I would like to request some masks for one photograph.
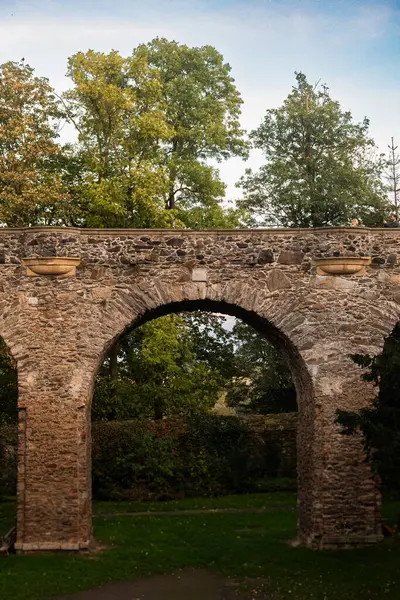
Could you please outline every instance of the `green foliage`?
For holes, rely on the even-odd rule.
[[[177,315],[169,315],[144,324],[122,340],[119,347],[118,362],[118,377],[115,381],[110,380],[109,361],[104,364],[97,380],[92,416],[93,420],[104,419],[125,419],[151,416],[156,419],[160,419],[171,414],[187,414],[194,411],[205,411],[213,407],[224,382],[216,360],[206,348],[205,341],[206,336],[202,334],[203,346],[192,338],[184,317]]]
[[[16,423],[4,425],[4,423],[0,425],[0,498],[10,496],[15,496],[16,494],[17,481],[18,443],[18,429]]]
[[[233,376],[235,367],[234,364],[235,338],[231,331],[227,329],[226,317],[219,314],[201,311],[186,313],[182,313],[183,318],[191,341],[193,352],[197,360],[203,362],[211,369],[221,374],[223,384]]]
[[[232,369],[232,377],[227,387],[227,404],[239,411],[246,412],[254,412],[263,414],[285,412],[292,412],[297,411],[296,394],[289,367],[279,352],[264,338],[255,330],[244,323],[237,321],[232,332],[236,347]]]
[[[126,423],[115,422],[95,425],[92,462],[92,472],[93,492],[97,498],[117,498],[129,494],[127,491],[139,498],[163,497],[168,495],[168,491],[176,485],[176,475],[174,471],[174,456],[176,452],[176,438],[166,435],[162,424],[150,428],[145,420],[131,423],[127,428]]]
[[[111,374],[111,357],[106,360],[97,379],[92,414],[93,420],[132,419],[152,416],[157,419],[174,414],[183,415],[198,411],[206,412],[213,407],[222,394],[227,393],[227,404],[239,411],[260,413],[262,414],[297,411],[296,395],[288,366],[279,353],[256,330],[241,322],[236,322],[232,330],[228,330],[223,316],[211,313],[196,311],[179,315],[170,315],[147,323],[126,336],[119,342],[117,359],[114,363],[117,368],[117,376],[113,378]]]
[[[63,95],[67,116],[79,133],[78,145],[65,147],[65,181],[70,185],[70,192],[79,208],[75,223],[98,227],[232,227],[243,221],[245,211],[232,209],[225,211],[220,204],[226,190],[216,169],[207,163],[208,159],[221,160],[234,156],[247,156],[247,147],[239,122],[241,100],[230,73],[230,66],[223,63],[223,57],[212,47],[192,48],[162,39],[156,39],[148,44],[138,46],[130,57],[123,58],[114,50],[107,55],[91,50],[85,53],[79,52],[69,59],[68,75],[75,86]]]
[[[186,436],[182,438],[184,460],[187,469],[185,476],[186,495],[217,495],[226,493],[241,492],[245,489],[251,476],[253,455],[255,451],[254,442],[250,428],[238,419],[234,417],[226,417],[213,414],[193,415],[188,422],[188,431]]]
[[[268,110],[260,127],[251,133],[254,146],[265,154],[266,162],[256,174],[249,170],[240,182],[244,190],[244,198],[240,205],[250,210],[265,223],[294,227],[316,227],[348,224],[352,217],[358,217],[364,225],[372,226],[381,225],[389,205],[382,179],[385,163],[382,156],[376,157],[374,142],[368,135],[369,122],[366,118],[362,123],[354,123],[350,112],[343,111],[337,101],[332,100],[326,86],[311,86],[303,73],[296,73],[296,85],[280,108]]]
[[[383,485],[387,488],[393,490],[400,490],[400,341],[400,328],[396,327],[392,333],[386,340],[383,352],[375,357],[364,355],[354,355],[353,360],[362,367],[369,369],[362,377],[379,387],[379,393],[373,405],[362,409],[358,412],[338,411],[338,422],[343,426],[345,434],[353,434],[361,430],[364,441],[365,448],[382,480]]]
[[[0,337],[0,496],[7,494],[14,494],[16,486],[17,466],[17,430],[16,426],[18,419],[18,382],[16,365],[3,339]]]
[[[178,206],[178,212],[185,218],[186,210],[197,205],[204,208],[215,207],[224,194],[225,186],[219,178],[217,171],[206,163],[206,159],[222,160],[234,156],[247,157],[248,150],[239,121],[242,101],[230,73],[231,69],[217,50],[210,46],[194,48],[161,38],[157,38],[146,45],[140,45],[134,52],[134,56],[145,57],[150,67],[159,73],[165,107],[165,117],[169,126],[173,131],[173,136],[163,148],[164,160],[168,173],[168,195],[166,199],[166,208],[172,209]]]
[[[223,417],[218,415],[197,413],[185,418],[165,420],[157,423],[147,420],[138,420],[125,422],[95,423],[93,427],[93,489],[95,496],[101,499],[116,499],[127,498],[144,500],[216,495],[241,492],[268,487],[268,478],[278,476],[282,452],[282,440],[278,444],[275,435],[264,432],[265,436],[256,435],[248,425],[235,417]]]
[[[77,223],[98,227],[168,227],[168,217],[163,214],[163,206],[159,199],[166,192],[165,179],[166,174],[159,149],[174,133],[165,120],[160,80],[157,72],[149,67],[146,60],[140,57],[123,58],[115,50],[107,55],[90,50],[86,53],[79,52],[68,59],[68,74],[75,86],[63,95],[67,118],[74,124],[79,134],[78,145],[66,149],[69,159],[66,166],[72,193],[81,210]]]
[[[62,116],[53,90],[46,79],[34,76],[34,70],[23,61],[19,62],[8,62],[0,65],[0,222],[8,226],[55,225],[66,222],[72,209],[69,196],[62,183],[59,171],[61,156],[60,147],[56,144],[58,119]]]
[[[18,399],[18,382],[16,365],[3,339],[0,337],[0,425],[15,423],[17,422],[18,411],[17,407]]]

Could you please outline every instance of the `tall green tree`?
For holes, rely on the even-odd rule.
[[[193,352],[197,360],[202,361],[211,369],[219,373],[222,377],[222,386],[231,379],[234,374],[235,337],[229,325],[229,322],[225,316],[220,314],[202,311],[196,311],[182,314],[191,342]]]
[[[8,62],[0,65],[0,222],[8,226],[55,225],[66,223],[72,210],[69,196],[64,186],[59,172],[61,149],[57,143],[59,119],[63,116],[53,90],[45,78],[36,77],[32,68],[23,61],[17,62]]]
[[[158,71],[162,85],[162,95],[164,100],[166,120],[173,131],[173,136],[163,148],[163,161],[167,169],[168,177],[168,191],[164,198],[165,209],[176,209],[179,216],[188,226],[192,226],[192,220],[196,223],[196,206],[205,210],[215,209],[225,194],[225,184],[220,180],[218,171],[207,162],[211,159],[219,162],[233,156],[248,157],[248,146],[239,122],[242,101],[231,74],[231,67],[225,63],[221,54],[211,46],[196,47],[192,48],[158,37],[146,45],[140,45],[134,52],[134,56],[145,56],[150,66]]]
[[[165,118],[160,79],[157,71],[150,68],[144,56],[122,58],[116,50],[107,54],[91,51],[84,53],[80,52],[69,58],[67,74],[75,86],[64,94],[63,99],[67,117],[75,126],[78,132],[78,144],[66,148],[67,162],[66,180],[70,183],[73,196],[80,209],[78,224],[100,227],[139,227],[168,226],[169,222],[160,199],[166,191],[166,173],[159,147],[174,135]]]
[[[293,412],[297,411],[296,394],[291,374],[288,365],[279,352],[261,335],[251,327],[241,321],[237,321],[233,328],[232,335],[235,347],[234,361],[232,367],[232,377],[227,387],[227,394],[226,401],[229,406],[233,407],[239,412],[253,412],[264,414],[286,412]]]
[[[240,182],[244,191],[244,197],[240,204],[253,212],[260,222],[292,227],[316,227],[348,224],[352,217],[358,217],[366,226],[381,225],[385,214],[389,209],[386,191],[382,178],[385,162],[381,156],[377,156],[373,140],[368,135],[369,122],[366,118],[360,123],[354,123],[350,112],[341,110],[340,103],[332,99],[326,86],[312,86],[303,73],[296,73],[296,84],[280,108],[268,110],[261,125],[250,136],[255,147],[263,152],[266,160],[265,164],[256,172],[248,170]]]
[[[107,55],[93,51],[77,53],[69,59],[68,74],[74,85],[63,97],[67,115],[78,131],[78,144],[65,148],[64,179],[79,210],[74,224],[101,227],[189,227],[196,228],[235,227],[244,222],[244,210],[225,209],[221,204],[226,189],[216,170],[207,161],[220,161],[231,156],[247,156],[247,146],[239,122],[241,100],[227,65],[213,47],[193,48],[158,39],[135,49],[131,57],[125,58],[114,51]],[[111,350],[110,359],[115,379],[119,367],[117,346]]]
[[[94,420],[104,419],[108,420],[151,417],[157,420],[169,415],[186,414],[199,411],[209,410],[216,402],[223,383],[223,377],[212,359],[208,359],[204,350],[205,344],[201,345],[202,356],[196,355],[199,350],[191,336],[191,331],[182,315],[169,315],[144,324],[122,340],[119,346],[118,358],[119,366],[117,378],[110,377],[110,359],[106,360],[98,377],[94,399],[92,416]]]
[[[217,170],[209,164],[210,160],[219,161],[235,156],[247,156],[248,147],[239,123],[241,99],[230,73],[230,67],[213,47],[192,48],[162,39],[157,39],[146,45],[139,45],[130,57],[124,58],[114,51],[107,55],[93,51],[77,53],[69,59],[68,74],[75,86],[63,95],[67,114],[79,133],[78,144],[65,150],[71,167],[65,178],[70,182],[75,201],[81,204],[81,224],[100,226],[149,227],[185,226],[190,227],[237,226],[243,217],[243,211],[224,210],[221,204],[226,189]]]

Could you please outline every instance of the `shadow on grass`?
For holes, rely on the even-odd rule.
[[[383,598],[394,600],[399,598],[400,576],[400,542],[392,538],[374,547],[336,552],[318,552],[300,548],[292,548],[287,542],[296,536],[296,511],[271,510],[261,513],[220,514],[216,513],[188,516],[163,516],[95,518],[94,533],[97,540],[108,548],[100,552],[84,556],[69,555],[14,556],[0,559],[0,599],[5,600],[40,600],[98,586],[111,581],[127,581],[162,573],[170,573],[182,568],[201,568],[220,573],[256,590],[255,598],[261,598],[263,593],[272,600],[285,600],[289,598],[297,600],[377,600]],[[275,493],[226,498],[210,499],[211,504],[218,501],[218,508],[229,508],[271,506],[278,504]],[[203,507],[205,499],[184,501],[185,508],[195,508],[198,502]],[[165,510],[165,503],[153,504],[154,509]],[[388,512],[392,514],[400,505],[394,506],[392,500]],[[285,496],[287,502],[295,503],[295,496]],[[182,503],[176,503],[175,508],[183,509]],[[129,503],[129,511],[133,510],[133,503]],[[136,505],[138,511],[143,505]]]

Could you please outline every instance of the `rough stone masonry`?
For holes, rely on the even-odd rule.
[[[373,475],[364,460],[360,439],[343,436],[335,422],[336,409],[356,409],[371,402],[375,390],[360,378],[361,370],[348,358],[350,353],[377,353],[399,319],[400,305],[400,229],[238,230],[126,230],[46,228],[0,229],[0,332],[17,361],[19,381],[19,447],[17,525],[17,552],[87,549],[91,535],[90,414],[94,379],[106,352],[124,332],[148,319],[183,310],[211,310],[239,317],[255,327],[283,352],[292,370],[299,403],[298,447],[299,517],[299,539],[302,544],[316,549],[375,542],[381,539],[380,498]],[[371,256],[371,263],[361,275],[316,275],[313,258],[337,256]],[[21,260],[36,257],[45,264],[48,257],[76,257],[81,260],[75,274],[30,276]]]

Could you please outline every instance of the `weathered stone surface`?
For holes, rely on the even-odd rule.
[[[193,269],[192,274],[192,281],[197,282],[206,282],[208,278],[207,275],[207,269],[206,269],[196,268],[198,269]]]
[[[166,243],[168,246],[179,247],[183,245],[184,243],[184,239],[175,237],[167,240]]]
[[[270,249],[262,249],[258,255],[257,259],[257,263],[261,265],[269,264],[274,262],[274,258],[273,251]]]
[[[382,283],[389,282],[390,282],[391,278],[391,273],[387,271],[381,270],[377,273],[376,279],[380,282],[384,282]]]
[[[336,276],[323,276],[317,275],[310,278],[310,285],[317,288],[321,289],[332,290],[352,290],[357,284],[354,280],[346,279],[342,277]]]
[[[279,255],[278,262],[278,263],[288,265],[292,264],[297,265],[301,264],[303,260],[304,255],[302,252],[298,251],[284,251]]]
[[[299,533],[302,543],[315,548],[377,540],[380,534],[379,497],[372,473],[365,461],[360,440],[341,435],[335,422],[337,408],[356,410],[372,401],[376,390],[360,378],[359,368],[350,361],[349,354],[379,352],[384,338],[399,320],[400,289],[391,257],[400,253],[400,231],[363,229],[194,231],[188,230],[83,230],[59,228],[36,228],[21,230],[0,229],[0,256],[5,256],[0,268],[0,332],[18,363],[19,389],[19,441],[17,543],[18,550],[78,549],[86,546],[91,534],[90,457],[90,407],[95,377],[102,359],[110,345],[145,314],[150,315],[157,309],[177,311],[193,307],[229,314],[245,319],[270,339],[289,361],[299,394],[298,457],[299,494]],[[361,276],[315,276],[306,268],[315,257],[341,256],[344,248],[358,256],[372,256],[380,259]],[[74,277],[27,276],[20,262],[24,257],[75,256],[82,260]],[[192,281],[195,270],[206,270],[207,277]]]
[[[275,291],[291,287],[290,279],[284,274],[284,272],[279,269],[275,268],[275,269],[271,270],[268,276],[267,281],[267,285],[270,292],[275,292]]]

